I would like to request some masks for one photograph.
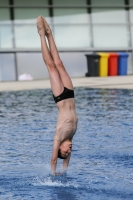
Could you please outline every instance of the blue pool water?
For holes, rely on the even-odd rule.
[[[75,90],[77,112],[79,120],[78,129],[73,141],[73,151],[69,166],[67,173],[59,177],[52,177],[50,174],[50,163],[53,139],[55,131],[57,113],[57,109],[54,103],[50,89],[40,90],[9,92],[0,93],[0,200],[28,200],[32,199],[39,200],[112,200],[118,200],[133,199],[133,90],[116,90],[77,88]],[[61,159],[58,164],[58,171],[60,171]]]

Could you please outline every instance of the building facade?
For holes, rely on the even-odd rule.
[[[68,1],[60,0],[0,0],[0,81],[11,81],[18,80],[18,75],[25,73],[31,74],[34,79],[48,78],[48,74],[45,65],[42,60],[40,44],[40,39],[37,32],[36,25],[36,18],[40,15],[44,16],[50,25],[61,57],[69,74],[73,77],[80,76],[84,76],[87,70],[87,66],[85,54],[89,53],[102,51],[106,52],[115,51],[126,51],[129,53],[128,72],[129,74],[133,73],[133,57],[132,53],[133,45],[133,0],[78,0],[66,0]]]

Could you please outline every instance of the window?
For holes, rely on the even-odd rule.
[[[1,54],[0,55],[0,81],[14,81],[16,80],[15,65],[15,61],[14,54],[12,53],[3,53]]]
[[[34,25],[27,25],[23,24],[25,25],[15,25],[15,34],[16,44],[16,48],[34,48],[39,47],[40,43],[39,39],[40,39],[38,35],[36,26]]]
[[[65,8],[59,9],[58,8],[54,8],[54,23],[60,23],[64,24],[62,23],[69,24],[84,24],[89,23],[88,17],[87,10],[86,8],[80,8],[82,9],[78,8],[79,9],[75,8],[70,8],[72,9],[68,8],[69,9]]]
[[[34,8],[14,8],[15,23],[14,27],[15,33],[15,38],[16,48],[35,48],[40,47],[40,43],[38,33],[37,34],[36,21],[37,17],[41,15],[45,17],[48,22],[49,23],[50,23],[49,10],[48,8],[35,8],[38,6],[46,6],[48,5],[48,1],[46,0],[37,0],[39,1],[33,0],[14,0],[14,5],[23,6],[37,6]]]
[[[133,6],[133,0],[129,0],[130,7],[131,6]]]
[[[13,41],[12,26],[10,25],[0,25],[0,48],[13,48]]]
[[[48,5],[48,0],[14,0],[14,5],[19,6],[43,6]]]
[[[133,22],[133,8],[130,8],[130,20],[132,24]],[[133,0],[130,0],[130,5],[133,6]]]
[[[94,7],[92,9],[92,15],[93,29],[94,47],[104,47],[108,48],[110,47],[114,48],[121,47],[128,47],[128,32],[126,22],[126,12],[124,6],[124,0],[111,0],[113,1],[107,0],[102,0],[96,1],[98,0],[92,0],[92,6],[97,6],[96,8]],[[123,8],[121,7],[118,6],[123,6]],[[117,6],[116,7],[116,8],[113,7]],[[99,5],[99,9],[98,7]],[[103,5],[103,9],[102,7]]]
[[[8,5],[8,0],[0,0],[0,6],[4,5]]]
[[[124,6],[124,0],[110,0],[112,1],[108,0],[91,0],[91,4],[94,6],[112,6],[110,5],[117,6]]]
[[[67,1],[59,0],[53,0],[53,5],[64,6],[64,7],[67,6],[82,6],[80,5],[85,6],[86,6],[86,0],[65,0]]]
[[[111,48],[124,47],[128,47],[128,37],[126,27],[122,25],[95,25],[93,26],[94,42],[94,47],[104,47],[108,48],[113,47]]]
[[[105,1],[101,0],[92,0],[92,6],[98,6],[102,7],[103,5],[103,8],[92,8],[92,19],[93,23],[126,23],[126,13],[124,7],[124,0],[103,0]],[[115,7],[116,5],[118,8],[111,8],[111,5]],[[123,6],[123,8],[120,8],[117,6]],[[106,6],[109,8],[104,8],[104,6]]]
[[[63,6],[63,8],[55,8],[53,9],[54,13],[54,34],[56,43],[59,48],[69,49],[83,48],[87,48],[89,47],[91,42],[90,39],[90,34],[89,17],[87,12],[87,8],[82,7],[76,8],[76,6],[86,6],[86,0],[72,0],[74,1],[69,0],[65,1],[59,0],[53,0],[53,5],[58,6]],[[68,8],[64,7],[67,6],[74,6],[70,8]],[[74,7],[75,5],[75,9]]]
[[[132,46],[133,44],[133,24],[131,27],[131,32],[132,42]]]
[[[100,8],[96,8],[92,9],[92,22],[95,23],[115,23],[113,24],[122,23],[126,23],[126,13],[124,9],[116,9],[112,8],[108,9],[109,8],[103,9],[105,8],[99,9]]]
[[[81,48],[86,48],[90,46],[90,42],[89,26],[87,25],[65,25],[67,26],[60,25],[56,25],[54,28],[55,38],[56,44],[57,42],[57,47],[62,48],[74,48],[72,49]]]
[[[24,23],[34,23],[35,25],[37,17],[40,15],[44,16],[44,18],[45,16],[47,20],[50,21],[50,19],[48,17],[48,9],[46,8],[47,9],[43,8],[16,8],[14,9],[15,15],[15,22]]]
[[[0,23],[3,22],[1,23],[5,22],[4,23],[8,21],[9,23],[10,17],[9,9],[7,8],[0,8]]]

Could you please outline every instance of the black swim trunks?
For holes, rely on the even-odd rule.
[[[53,94],[53,96],[55,103],[56,103],[65,99],[74,98],[74,90],[71,90],[65,87],[64,88],[63,94],[62,92],[59,96],[56,96],[56,98]]]

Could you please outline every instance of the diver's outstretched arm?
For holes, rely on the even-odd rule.
[[[53,150],[52,154],[51,165],[51,171],[52,175],[56,175],[56,168],[58,156],[59,146],[60,148],[60,142],[56,137],[55,135],[54,137]]]
[[[63,160],[62,173],[66,172],[70,159],[71,155],[71,152],[67,157],[67,158]]]

